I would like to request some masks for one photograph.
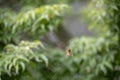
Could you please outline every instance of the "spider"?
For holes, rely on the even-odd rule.
[[[66,56],[72,56],[73,55],[71,49],[67,48],[69,49],[66,49]]]

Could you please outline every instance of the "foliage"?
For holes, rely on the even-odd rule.
[[[30,40],[34,40],[40,36],[41,36],[50,31],[54,30],[61,24],[62,20],[62,14],[64,11],[64,9],[68,9],[68,6],[64,4],[52,5],[40,6],[45,3],[40,4],[36,4],[37,0],[35,2],[32,0],[26,0],[25,4],[23,5],[28,5],[35,6],[30,9],[25,8],[18,12],[8,9],[1,9],[0,12],[0,46],[3,48],[6,44],[11,43],[16,44],[14,45],[10,44],[5,47],[4,50],[1,50],[0,59],[0,71],[2,79],[5,80],[38,80],[42,79],[43,80],[118,80],[120,76],[120,70],[119,72],[120,64],[120,53],[119,55],[120,47],[120,26],[119,28],[120,22],[120,12],[119,14],[120,8],[120,1],[118,0],[92,0],[87,8],[84,12],[85,20],[89,22],[90,27],[95,28],[104,29],[103,36],[91,37],[87,37],[75,38],[71,40],[68,46],[71,50],[73,54],[73,56],[67,57],[69,56],[65,56],[65,51],[62,50],[54,47],[50,48],[51,47],[46,47],[44,48],[41,42],[37,41],[33,42],[23,41],[19,44],[17,43],[27,37],[29,41]],[[42,64],[44,63],[39,64],[36,62],[43,62],[47,65]],[[55,3],[57,2],[56,0]],[[17,44],[18,46],[15,45]]]
[[[71,40],[69,45],[68,46],[72,51],[73,54],[74,55],[69,57],[65,55],[65,51],[59,49],[47,48],[47,50],[43,51],[44,55],[46,55],[48,58],[49,62],[48,67],[45,67],[43,64],[41,67],[39,66],[36,68],[34,68],[38,70],[36,71],[41,71],[37,74],[40,75],[41,75],[42,80],[75,80],[73,79],[80,80],[110,80],[111,78],[111,73],[108,71],[112,71],[114,70],[113,66],[114,67],[115,56],[117,53],[117,47],[119,46],[116,42],[116,38],[113,38],[111,41],[111,37],[108,36],[104,38],[103,37],[95,38],[86,37],[76,38]]]
[[[35,73],[38,71],[40,71],[36,74],[40,76],[36,79],[34,74],[30,73],[34,78],[31,80],[39,80],[40,78],[43,80],[75,80],[73,79],[80,80],[110,80],[111,78],[111,73],[108,71],[112,71],[114,70],[113,66],[114,67],[115,56],[117,53],[117,47],[120,46],[116,43],[117,39],[116,38],[112,38],[112,40],[110,36],[108,36],[103,38],[104,37],[94,38],[86,37],[76,38],[71,40],[69,45],[68,46],[72,51],[73,54],[74,55],[69,57],[64,54],[67,54],[63,50],[56,48],[55,49],[47,47],[47,49],[43,50],[42,53],[48,57],[49,63],[47,67],[43,65],[41,67],[38,63],[37,66],[31,71]],[[22,77],[25,78],[26,76]],[[31,78],[30,75],[29,78]],[[108,75],[109,73],[109,77]]]
[[[89,7],[86,8],[84,12],[83,12],[86,17],[85,17],[89,24],[91,28],[93,28],[97,27],[97,28],[105,30],[105,31],[109,29],[113,32],[111,33],[115,32],[115,33],[117,32],[118,34],[119,28],[119,10],[120,4],[119,6],[120,1],[118,0],[110,0],[112,1],[106,0],[92,0],[89,6]],[[88,13],[89,11],[89,15]]]
[[[40,62],[44,61],[46,64],[47,65],[48,65],[48,61],[46,57],[42,54],[35,53],[36,49],[40,49],[37,47],[39,46],[43,47],[42,43],[38,41],[31,42],[25,41],[21,41],[21,43],[17,46],[13,46],[15,45],[10,44],[5,47],[5,51],[1,53],[0,64],[0,72],[1,76],[6,73],[10,76],[14,75],[18,75],[22,70],[22,72],[25,70],[26,64],[30,63],[29,64],[31,63],[29,62]]]
[[[98,78],[101,80],[118,80],[120,75],[119,76],[120,72],[118,68],[120,68],[120,53],[119,55],[120,47],[120,30],[119,25],[120,21],[119,17],[120,17],[119,13],[120,9],[120,1],[118,0],[92,0],[90,3],[90,4],[85,10],[83,15],[85,16],[85,20],[88,21],[89,26],[92,28],[96,29],[101,30],[102,38],[99,38],[98,36],[98,40],[97,40],[93,38],[82,38],[73,40],[73,42],[71,42],[71,49],[73,49],[73,52],[79,54],[77,53],[82,53],[84,54],[79,57],[82,59],[84,59],[81,66],[83,66],[82,69],[85,70],[91,70],[92,67],[94,67],[94,69],[92,73],[85,75],[85,77],[83,77],[83,79],[88,80],[92,80]],[[94,75],[90,78],[86,79],[84,78],[91,76],[89,75]],[[109,33],[109,38],[106,38],[107,36]],[[99,74],[97,74],[93,72],[97,72]],[[115,38],[117,40],[112,40]],[[96,44],[99,44],[97,47]],[[103,78],[104,76],[104,79],[100,79]],[[111,70],[109,69],[110,67],[111,69]],[[116,54],[113,53],[115,52]],[[95,55],[94,57],[93,54]],[[82,43],[83,41],[83,45]],[[95,54],[93,53],[97,53]],[[117,70],[116,68],[117,66]],[[95,47],[92,47],[93,46]],[[106,57],[107,56],[109,57]],[[95,77],[96,76],[98,77]]]
[[[45,34],[46,32],[51,31],[57,28],[58,24],[59,26],[62,20],[62,13],[65,11],[62,11],[66,8],[68,8],[68,6],[63,4],[59,4],[61,5],[57,5],[49,6],[50,5],[39,7],[40,8],[35,8],[31,10],[27,11],[22,11],[19,13],[13,12],[15,11],[1,9],[0,14],[1,14],[0,17],[0,30],[1,28],[0,35],[1,35],[0,38],[0,42],[4,43],[5,44],[12,42],[14,43],[18,43],[21,38],[22,40],[22,36],[25,35],[29,37],[30,37],[29,40],[30,38],[31,40],[31,36],[33,40],[37,38],[41,35]]]
[[[115,39],[107,38],[100,37],[96,39],[97,38],[93,38],[81,37],[83,38],[78,38],[74,39],[70,42],[70,46],[69,46],[72,50],[74,54],[75,55],[80,59],[75,61],[78,63],[79,63],[80,67],[78,67],[82,70],[80,70],[80,74],[84,75],[82,76],[82,80],[97,80],[98,76],[99,78],[99,80],[109,80],[109,77],[105,77],[105,75],[109,74],[108,71],[109,70],[113,70],[113,65],[114,67],[113,63],[115,60],[115,54],[117,53],[116,49],[117,51],[116,47],[118,47],[118,44],[117,44]]]
[[[39,46],[40,46],[43,48],[42,42],[37,41],[33,42],[23,41],[20,41],[25,39],[25,38],[32,41],[36,39],[39,39],[39,36],[41,36],[47,33],[47,32],[55,30],[61,24],[62,20],[62,16],[64,12],[64,10],[68,8],[68,6],[64,4],[60,4],[56,5],[51,5],[41,6],[37,8],[33,8],[30,10],[24,8],[19,12],[14,11],[10,9],[1,8],[0,11],[0,46],[1,50],[0,57],[0,74],[2,79],[5,80],[13,80],[20,79],[20,78],[22,75],[23,74],[30,71],[31,69],[29,71],[29,66],[31,66],[38,63],[35,62],[43,62],[43,60],[46,64],[45,66],[49,65],[48,64],[48,60],[44,54],[39,54],[42,52],[37,52],[39,49],[42,50]],[[42,64],[40,66],[45,64],[40,63]],[[6,47],[4,46],[7,45]],[[27,74],[29,74],[28,72]],[[9,43],[11,44],[8,44]],[[16,46],[17,45],[19,46]]]
[[[21,3],[25,5],[27,5],[31,6],[29,5],[34,6],[39,6],[47,4],[59,4],[63,3],[67,4],[72,3],[76,1],[84,1],[82,0],[73,0],[75,1],[71,0],[34,0],[36,1],[30,0],[21,0]]]

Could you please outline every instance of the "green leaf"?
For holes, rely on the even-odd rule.
[[[111,64],[108,62],[103,63],[105,64],[105,66],[112,70],[113,69],[112,64]]]
[[[101,65],[99,66],[101,71],[104,72],[105,75],[107,73],[106,69],[104,65]]]
[[[17,65],[19,64],[15,65],[15,70],[16,74],[19,74],[19,65]]]
[[[41,54],[40,57],[46,64],[47,67],[48,65],[48,60],[46,56]]]
[[[23,72],[25,69],[25,63],[21,62],[19,64],[21,65],[22,69]]]
[[[11,63],[8,67],[8,71],[11,72],[13,64]]]

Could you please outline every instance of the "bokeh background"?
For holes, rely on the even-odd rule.
[[[0,0],[0,76],[1,80],[120,80],[120,12],[119,14],[120,8],[120,0]],[[70,54],[67,57],[66,54]]]

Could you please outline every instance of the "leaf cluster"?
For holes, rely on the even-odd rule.
[[[33,63],[38,62],[45,62],[46,66],[48,65],[48,59],[44,55],[40,53],[36,53],[37,49],[40,49],[39,46],[42,47],[43,47],[42,43],[38,41],[31,42],[25,41],[21,41],[19,45],[17,46],[10,44],[5,47],[5,51],[1,53],[0,64],[0,74],[1,76],[5,74],[10,75],[8,76],[13,76],[14,74],[14,76],[19,74],[23,72],[28,65],[30,66],[30,63],[33,62]]]
[[[68,6],[64,4],[61,4],[57,5],[49,5],[43,6],[26,11],[27,10],[22,10],[18,13],[17,13],[13,11],[8,9],[9,10],[5,9],[0,9],[0,30],[1,28],[0,35],[0,42],[4,43],[5,44],[9,43],[10,42],[18,43],[21,38],[22,40],[23,35],[25,35],[29,37],[30,37],[29,40],[30,38],[31,40],[31,36],[33,40],[37,38],[37,40],[39,36],[47,33],[47,32],[55,30],[61,23],[62,21],[62,17],[64,10],[68,8]]]

